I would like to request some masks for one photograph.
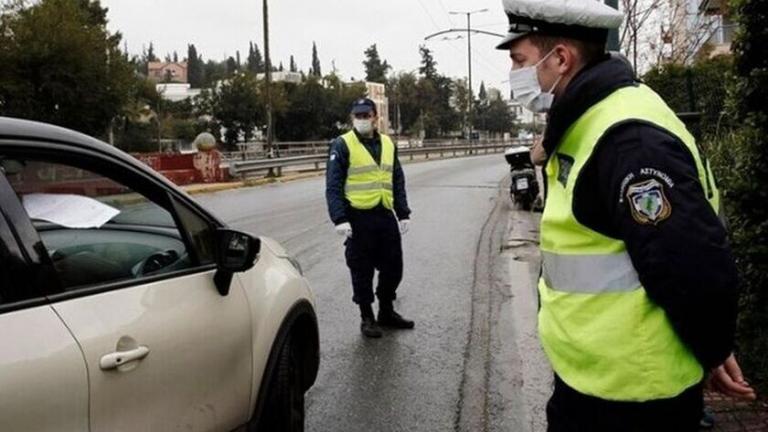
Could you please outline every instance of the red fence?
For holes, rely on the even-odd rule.
[[[154,153],[133,154],[135,157],[166,177],[177,185],[184,185],[196,183],[212,183],[229,181],[228,171],[220,168],[222,157],[220,152],[216,151],[202,152],[192,154]]]

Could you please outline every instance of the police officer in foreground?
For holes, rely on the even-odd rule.
[[[498,48],[509,52],[513,65],[510,77],[513,98],[535,112],[549,112],[543,146],[548,158],[546,165],[548,192],[541,225],[542,276],[539,285],[540,300],[539,331],[542,344],[555,372],[554,392],[546,408],[550,431],[696,431],[702,410],[702,383],[708,375],[712,386],[726,394],[750,400],[756,398],[733,356],[737,303],[737,274],[723,224],[718,216],[720,197],[708,163],[689,132],[658,94],[636,80],[630,66],[605,52],[608,30],[620,27],[623,15],[595,0],[503,0],[510,31]]]
[[[401,236],[407,232],[410,214],[407,201],[404,175],[397,157],[397,148],[389,137],[375,130],[378,119],[375,103],[369,99],[365,98],[354,101],[351,113],[353,129],[332,142],[327,169],[326,188],[326,199],[331,219],[338,234],[346,238],[346,261],[351,273],[353,289],[353,301],[359,306],[362,320],[361,331],[367,337],[378,338],[382,336],[381,326],[400,329],[412,329],[415,322],[404,318],[394,310],[393,302],[396,298],[396,290],[402,278],[403,266]],[[376,294],[379,301],[378,321],[374,315],[372,304],[374,300],[373,282],[375,269],[379,272]]]

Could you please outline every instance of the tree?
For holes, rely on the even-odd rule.
[[[494,134],[500,135],[509,132],[513,132],[515,117],[510,108],[508,103],[499,98],[494,98],[488,102],[488,106],[481,114],[479,119],[481,124],[482,129]]]
[[[312,66],[310,74],[317,77],[321,77],[322,75],[320,61],[318,55],[317,48],[315,42],[313,42],[312,59]]]
[[[480,104],[483,104],[488,102],[488,95],[485,86],[484,82],[481,82],[480,88],[478,93],[478,97]]]
[[[454,103],[455,108],[460,114],[461,121],[468,133],[470,120],[469,117],[469,107],[472,102],[469,97],[471,97],[468,86],[468,81],[465,79],[458,79],[454,81],[453,93],[455,104]]]
[[[292,72],[298,72],[297,66],[293,55],[291,55],[290,58],[290,62],[289,71]]]
[[[238,70],[238,66],[237,62],[234,58],[230,56],[227,60],[226,63],[226,77],[228,78],[234,76]]]
[[[178,53],[175,50],[173,53],[173,63],[178,63],[179,61]]]
[[[419,69],[419,73],[429,79],[434,79],[438,75],[436,67],[438,63],[435,61],[431,51],[427,47],[423,45],[419,47],[419,51],[421,56],[421,65]]]
[[[390,116],[395,129],[399,133],[418,133],[418,128],[417,122],[420,116],[422,107],[420,105],[418,96],[419,92],[418,78],[412,73],[402,72],[390,78],[388,85],[390,98]]]
[[[283,72],[284,71],[284,67],[282,61],[279,64],[278,70],[279,72]]]
[[[691,13],[689,9],[690,2],[686,0],[621,0],[621,7],[626,16],[621,32],[620,43],[622,51],[630,60],[636,70],[643,71],[667,63],[686,65],[693,59],[717,28],[718,22],[712,17],[705,14]]]
[[[204,65],[202,57],[198,55],[196,48],[193,44],[189,44],[187,56],[188,78],[190,84],[192,88],[199,88],[203,86],[204,82]]]
[[[114,119],[122,113],[129,102],[132,87],[136,80],[132,66],[120,49],[121,37],[119,33],[112,34],[106,29],[105,20],[106,10],[100,7],[98,2],[61,0],[42,0],[33,4],[21,2],[11,6],[0,16],[0,76],[0,114],[47,122],[71,128],[93,136],[105,137]]]
[[[363,63],[366,71],[366,81],[381,83],[386,83],[386,77],[388,70],[392,68],[387,62],[380,59],[376,44],[374,44],[364,51],[366,59]]]
[[[256,127],[264,122],[265,115],[264,108],[258,89],[258,82],[253,74],[247,73],[237,74],[231,79],[223,83],[219,89],[210,93],[211,99],[208,103],[217,124],[225,129],[223,140],[229,148],[234,149],[241,138],[247,141],[251,140]]]
[[[147,62],[155,62],[159,60],[156,56],[154,50],[153,42],[150,42],[150,44],[145,56]]]
[[[247,60],[247,69],[254,73],[263,73],[265,68],[263,59],[260,51],[256,43],[251,42],[249,48],[249,54]]]
[[[218,81],[228,78],[227,66],[226,62],[218,62],[210,60],[204,64],[204,83],[202,87],[211,87]]]

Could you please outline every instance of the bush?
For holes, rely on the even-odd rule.
[[[740,316],[738,326],[738,352],[745,373],[762,394],[768,393],[768,140],[768,116],[765,105],[768,98],[768,52],[765,48],[765,41],[768,36],[768,8],[763,0],[731,0],[731,8],[735,13],[739,27],[734,45],[734,62],[733,75],[728,85],[728,95],[725,106],[729,125],[734,128],[711,143],[713,166],[716,170],[724,196],[734,251],[740,273],[742,289]]]
[[[725,134],[709,143],[712,164],[721,189],[730,231],[732,245],[740,273],[741,291],[737,344],[739,360],[748,378],[764,395],[768,390],[768,198],[768,189],[764,186],[767,180],[768,165],[754,156],[765,152],[765,138],[755,128],[745,128]]]
[[[730,56],[719,56],[713,59],[708,59],[700,61],[691,66],[685,66],[673,64],[666,64],[651,69],[643,78],[646,84],[657,92],[668,104],[675,111],[679,113],[688,112],[698,112],[702,114],[700,121],[693,124],[687,124],[695,136],[707,136],[717,133],[718,129],[729,126],[724,123],[724,110],[727,93],[727,85],[731,76],[733,61]]]

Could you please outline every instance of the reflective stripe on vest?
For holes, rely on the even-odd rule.
[[[549,188],[541,224],[541,247],[544,261],[539,287],[541,306],[539,313],[539,329],[542,345],[556,372],[569,386],[582,393],[608,400],[643,401],[674,397],[703,379],[703,368],[676,333],[664,311],[651,301],[641,283],[623,241],[605,236],[582,225],[573,213],[574,189],[581,172],[603,135],[617,125],[626,122],[640,122],[653,125],[678,138],[686,147],[695,161],[701,183],[714,212],[719,208],[719,194],[707,163],[700,155],[694,139],[671,109],[646,85],[619,89],[593,106],[572,125],[557,147],[546,168]]]
[[[372,209],[380,204],[388,209],[392,209],[394,204],[393,189],[393,175],[395,152],[394,144],[388,136],[380,134],[381,146],[381,163],[377,164],[369,152],[359,140],[353,130],[342,136],[350,155],[350,160],[345,187],[345,197],[352,207],[358,209]]]
[[[641,288],[639,277],[627,253],[604,255],[565,255],[548,252],[542,252],[543,261],[542,272],[542,277],[548,286],[558,291],[571,293],[594,294],[622,292],[630,292]]]

